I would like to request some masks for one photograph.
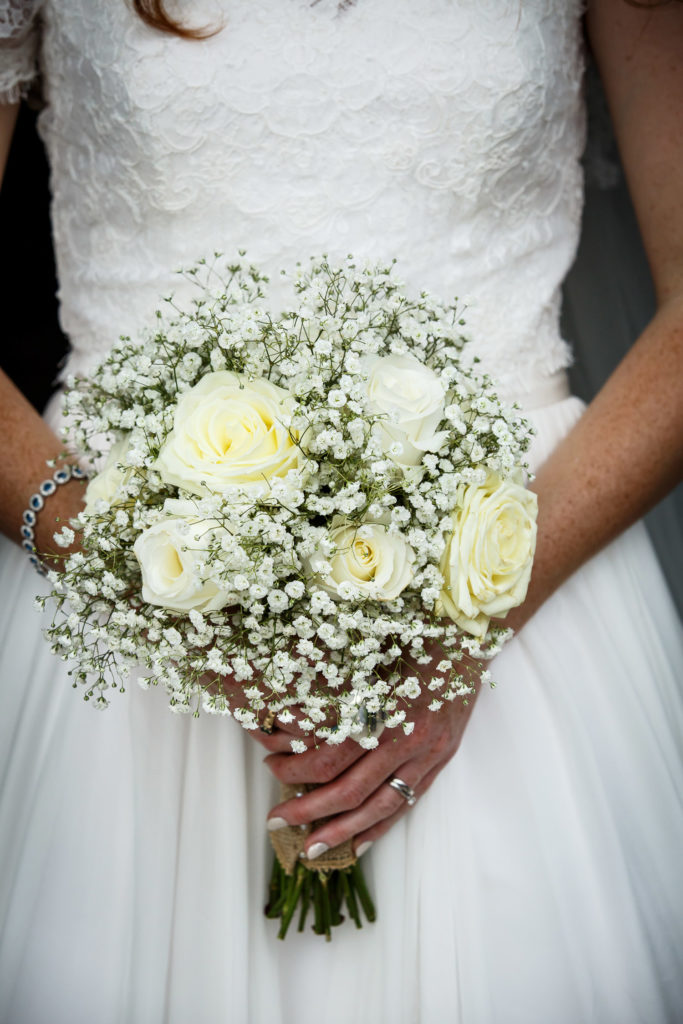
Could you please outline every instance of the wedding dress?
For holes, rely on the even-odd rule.
[[[262,911],[270,859],[264,821],[277,796],[259,747],[231,721],[170,715],[164,695],[132,687],[99,716],[85,703],[43,641],[30,598],[43,587],[24,554],[7,543],[2,547],[0,877],[0,1021],[4,1024],[307,1024],[548,1024],[672,1024],[683,1019],[682,817],[680,629],[642,528],[638,525],[573,576],[495,662],[496,688],[482,693],[461,748],[422,799],[363,859],[380,918],[358,932],[347,921],[327,944],[309,932],[279,941]],[[179,288],[173,270],[217,249],[231,255],[240,247],[273,274],[273,306],[285,295],[277,270],[318,253],[399,260],[397,271],[409,288],[460,297],[477,353],[505,394],[528,410],[538,429],[532,456],[538,466],[582,413],[563,381],[570,354],[558,331],[559,286],[575,252],[582,199],[580,164],[583,134],[581,0],[318,0],[183,0],[176,7],[193,25],[223,26],[204,41],[185,40],[147,28],[122,0],[0,0],[0,92],[12,99],[40,61],[46,104],[40,126],[50,155],[62,322],[74,346],[68,371],[87,371],[117,338],[150,322],[160,297]]]

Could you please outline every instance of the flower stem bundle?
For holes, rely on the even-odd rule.
[[[307,868],[301,863],[295,865],[291,875],[287,875],[276,856],[274,860],[269,889],[269,901],[264,911],[268,918],[281,920],[277,937],[283,941],[297,910],[297,931],[302,932],[306,925],[310,912],[313,916],[313,931],[330,942],[332,935],[332,928],[342,923],[346,912],[357,928],[362,928],[361,908],[368,922],[375,922],[376,912],[359,863],[345,868],[328,871]]]

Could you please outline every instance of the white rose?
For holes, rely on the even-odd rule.
[[[396,441],[402,444],[402,454],[390,457],[400,465],[414,466],[419,464],[425,451],[438,451],[448,437],[448,432],[439,432],[437,428],[444,417],[445,392],[437,374],[411,355],[392,355],[387,357],[375,357],[368,362],[369,374],[367,382],[368,412],[386,414],[386,418],[375,426],[387,453]]]
[[[385,525],[365,523],[360,526],[347,524],[332,528],[329,533],[329,540],[336,547],[332,555],[314,554],[310,560],[311,569],[316,573],[327,566],[331,566],[331,572],[327,572],[321,580],[323,586],[334,596],[342,596],[344,589],[343,584],[350,584],[360,592],[379,600],[391,600],[397,597],[411,581],[413,573],[414,552],[400,533],[389,533]]]
[[[120,496],[121,490],[130,478],[133,468],[126,468],[124,463],[129,444],[128,438],[124,437],[113,445],[110,450],[102,470],[89,480],[85,493],[85,514],[92,514],[95,510],[96,501],[104,500],[110,505],[115,505]]]
[[[289,471],[298,467],[303,458],[294,433],[282,424],[291,415],[293,402],[288,392],[263,378],[251,379],[246,375],[220,371],[207,374],[200,382],[181,397],[176,408],[173,428],[161,450],[155,465],[165,482],[200,495],[210,492],[220,493],[231,487],[243,487],[254,498],[268,493],[270,479],[286,477]]]
[[[445,583],[436,606],[437,613],[447,615],[468,633],[481,638],[487,633],[490,617],[504,617],[510,609],[521,604],[526,596],[535,549],[537,505],[536,495],[523,486],[520,475],[503,480],[495,473],[490,473],[485,485],[463,487],[452,515],[453,531],[440,564]]]
[[[226,605],[228,598],[225,593],[216,583],[201,579],[200,568],[206,557],[208,546],[208,534],[218,526],[215,522],[197,519],[196,509],[192,503],[170,499],[164,503],[164,518],[144,531],[135,541],[134,550],[142,571],[142,598],[148,603],[177,611],[196,609],[203,612],[218,610]]]

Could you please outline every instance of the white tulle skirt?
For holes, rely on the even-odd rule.
[[[331,945],[311,934],[291,933],[283,944],[262,911],[270,860],[264,819],[277,797],[258,746],[231,721],[170,715],[164,694],[131,689],[98,714],[71,689],[63,665],[50,655],[30,600],[42,585],[18,548],[2,547],[1,700],[0,1021],[4,1024],[479,1024],[670,1024],[683,1020],[683,791],[680,627],[642,527],[638,525],[581,570],[554,596],[495,662],[496,689],[481,694],[460,750],[419,803],[363,860],[379,911],[378,922],[357,932],[349,923],[336,930]],[[537,463],[580,416],[580,402],[569,398],[537,413]]]

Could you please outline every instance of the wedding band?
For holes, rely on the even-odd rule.
[[[274,732],[275,711],[269,709],[260,726],[261,731],[269,735]]]
[[[395,776],[388,780],[388,785],[397,791],[403,798],[407,802],[408,806],[413,806],[416,802],[417,797],[414,790],[409,785],[399,778]]]

